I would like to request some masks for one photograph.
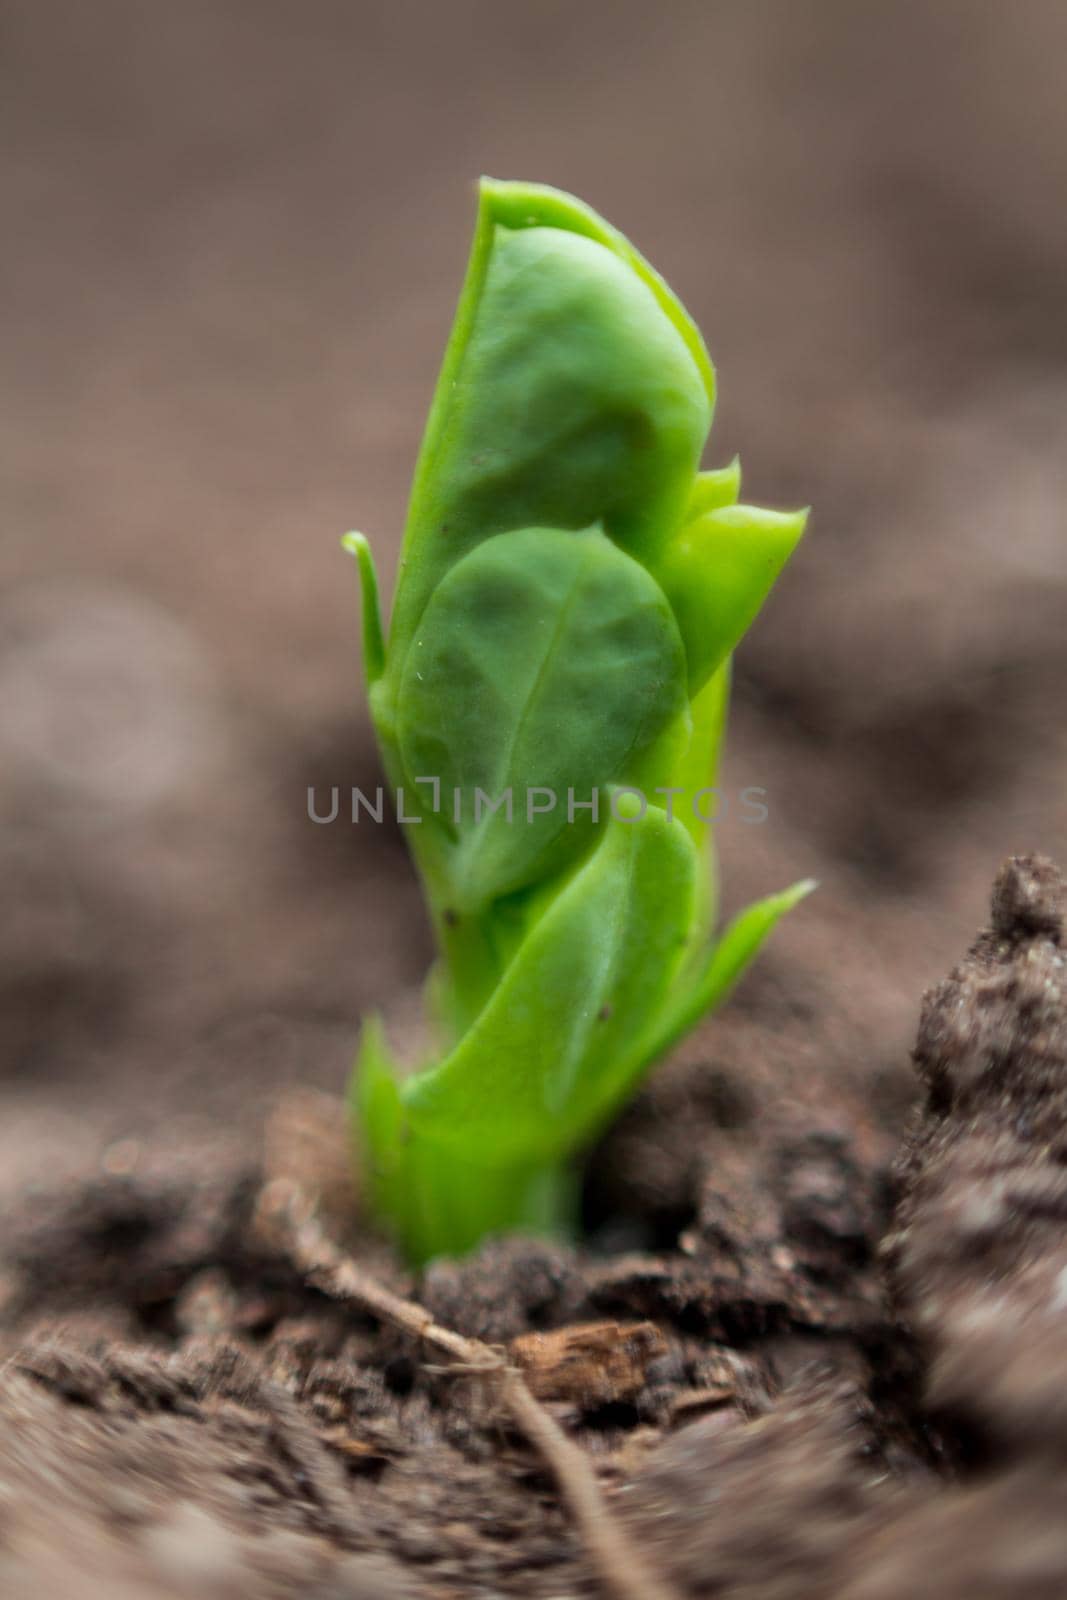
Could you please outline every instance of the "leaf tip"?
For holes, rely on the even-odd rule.
[[[369,541],[361,532],[349,531],[340,540],[341,547],[357,561],[362,592],[363,638],[364,667],[368,684],[373,685],[383,674],[385,662],[385,643],[380,611],[376,571]]]

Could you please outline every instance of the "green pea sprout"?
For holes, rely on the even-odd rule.
[[[623,237],[577,199],[545,186],[483,180],[472,255],[417,465],[387,638],[380,620],[375,569],[364,537],[346,536],[362,575],[364,663],[376,736],[428,903],[439,953],[426,985],[426,1055],[402,1070],[376,1017],[365,1021],[350,1099],[368,1201],[415,1262],[472,1248],[485,1234],[512,1229],[567,1235],[576,1226],[576,1159],[634,1092],[651,1065],[725,996],[777,922],[812,886],[804,882],[751,906],[718,935],[710,805],[728,700],[730,659],[804,530],[806,516],[739,505],[740,469],[699,470],[716,394],[713,369],[698,331],[668,286]]]

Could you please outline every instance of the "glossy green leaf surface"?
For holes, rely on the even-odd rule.
[[[566,1149],[598,1104],[612,1094],[613,1076],[636,1033],[658,1008],[683,957],[694,910],[697,855],[683,827],[651,807],[642,817],[609,821],[596,848],[529,933],[482,1015],[444,1063],[408,1084],[404,1101],[413,1125],[478,1152],[492,1165],[502,1164],[526,1150],[552,1156]]]
[[[522,529],[481,543],[445,576],[428,604],[409,653],[396,705],[403,768],[411,779],[426,773],[439,777],[443,793],[463,796],[457,823],[454,806],[443,805],[438,822],[452,841],[447,870],[457,908],[468,908],[529,884],[548,869],[561,838],[569,857],[584,843],[591,813],[570,807],[611,782],[686,704],[684,654],[673,612],[653,578],[598,530],[570,533],[552,529]],[[528,798],[532,788],[543,790],[546,798]]]
[[[392,648],[402,655],[434,587],[448,568],[481,540],[508,529],[539,526],[576,530],[597,523],[635,555],[659,546],[683,513],[710,423],[714,391],[711,368],[695,328],[655,275],[592,214],[550,190],[486,183],[468,280],[416,476],[404,547],[404,579],[394,609]]]
[[[719,666],[727,659],[751,624],[804,531],[807,513],[782,513],[733,504],[705,512],[686,525],[664,553],[657,571],[674,611],[687,649],[691,693],[696,693]]]

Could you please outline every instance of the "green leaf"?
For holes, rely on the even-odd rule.
[[[670,291],[625,240],[587,208],[555,191],[529,186],[485,182],[470,267],[417,469],[402,557],[402,574],[392,624],[392,650],[402,658],[431,594],[448,569],[480,541],[512,528],[543,526],[576,530],[600,522],[611,537],[643,557],[660,546],[680,523],[711,420],[714,386],[711,368],[698,333]]]
[[[710,406],[714,404],[715,394],[714,370],[699,329],[664,279],[621,233],[580,199],[550,186],[483,178],[479,187],[483,205],[496,223],[516,230],[531,227],[553,227],[587,237],[608,249],[629,267],[650,289],[660,309],[670,321],[685,344],[701,379]]]
[[[638,820],[611,820],[593,854],[579,867],[528,934],[481,1015],[443,1064],[406,1084],[403,1100],[414,1128],[432,1139],[465,1146],[481,1161],[502,1164],[562,1154],[595,1124],[602,1106],[615,1097],[617,1076],[631,1052],[633,1037],[657,1011],[684,956],[695,903],[696,853],[683,827],[652,806]]]
[[[441,781],[441,809],[437,823],[451,842],[444,864],[456,910],[469,909],[529,884],[589,841],[589,813],[568,813],[568,792],[579,802],[615,780],[627,761],[685,707],[685,661],[674,618],[662,592],[646,571],[595,529],[575,534],[536,527],[498,536],[477,547],[441,580],[412,642],[397,704],[397,726],[404,767],[410,780],[431,775]],[[552,808],[530,816],[527,789],[545,789],[532,803]],[[490,806],[510,791],[512,812]],[[452,796],[459,791],[461,820],[455,824]]]
[[[348,1106],[360,1188],[373,1213],[388,1217],[413,1260],[421,1263],[442,1252],[471,1249],[490,1226],[564,1236],[574,1210],[574,1176],[563,1167],[539,1161],[502,1167],[470,1160],[468,1153],[418,1134],[409,1124],[401,1097],[399,1076],[379,1017],[371,1015],[364,1023],[354,1075],[350,1081]]]
[[[807,512],[783,513],[736,505],[705,512],[682,529],[657,563],[657,575],[675,611],[688,656],[690,692],[695,694],[738,644],[759,611],[780,572],[804,532]]]
[[[719,1006],[742,976],[780,920],[816,887],[815,880],[808,879],[754,903],[738,915],[709,950],[702,966],[670,1000],[665,1011],[639,1051],[639,1067],[643,1066],[662,1054],[712,1010]]]
[[[714,792],[728,705],[730,673],[728,661],[716,671],[681,714],[673,719],[656,741],[623,771],[619,782],[638,788],[653,802],[678,819],[691,836],[704,867],[699,876],[698,903],[695,928],[695,956],[699,953],[715,921],[716,877],[713,823],[722,806],[721,797]]]
[[[368,688],[372,688],[384,672],[385,646],[380,611],[377,574],[369,542],[363,534],[349,531],[341,540],[342,547],[356,558],[361,582],[364,668]]]
[[[353,1134],[358,1147],[361,1184],[376,1210],[395,1216],[403,1211],[403,1112],[397,1070],[391,1058],[380,1016],[371,1014],[364,1019],[354,1071],[349,1086],[349,1109]]]
[[[697,954],[709,936],[717,916],[718,878],[714,834],[714,819],[722,807],[721,794],[708,792],[715,790],[729,704],[730,680],[730,661],[728,657],[692,700],[691,711],[692,733],[687,747],[675,765],[671,782],[683,792],[675,799],[675,812],[690,833],[702,864],[699,887],[696,935]]]
[[[698,473],[692,487],[683,520],[688,523],[706,512],[738,503],[741,485],[741,468],[739,458],[735,456],[726,467]]]

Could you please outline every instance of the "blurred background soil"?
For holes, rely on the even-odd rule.
[[[47,1181],[97,1161],[126,1171],[153,1139],[199,1144],[247,1138],[285,1083],[341,1088],[363,1010],[395,1001],[425,970],[430,944],[400,837],[386,828],[309,822],[306,789],[379,781],[359,672],[356,579],[337,539],[353,525],[370,534],[390,583],[415,453],[464,264],[478,172],[550,182],[582,194],[649,253],[705,329],[721,384],[709,465],[741,452],[749,499],[815,508],[808,540],[740,655],[726,788],[765,787],[769,821],[721,827],[725,895],[731,906],[810,873],[822,881],[723,1018],[691,1043],[742,1070],[768,1024],[794,1083],[816,1061],[895,1126],[914,1091],[907,1063],[922,989],[953,962],[984,915],[991,875],[1009,850],[1067,855],[1067,525],[1067,96],[1067,9],[1053,1],[881,0],[588,1],[242,0],[3,0],[0,303],[4,342],[0,475],[0,1189]]]

